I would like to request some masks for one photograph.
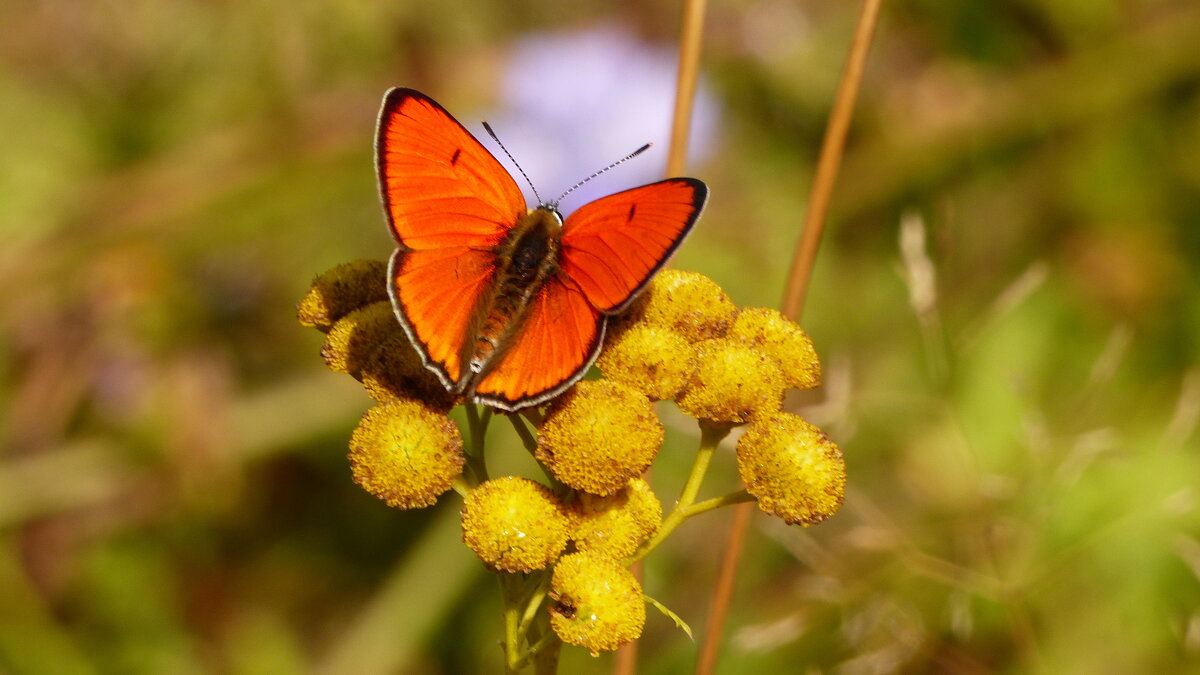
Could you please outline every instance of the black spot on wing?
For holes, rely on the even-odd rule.
[[[636,212],[636,204],[631,204],[627,216],[627,222],[631,222],[634,217]]]
[[[462,152],[461,148],[456,148],[450,160],[451,166],[455,166]]]

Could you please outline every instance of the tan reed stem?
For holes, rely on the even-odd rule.
[[[782,306],[783,313],[796,320],[800,318],[819,243],[821,238],[831,196],[840,166],[847,134],[882,0],[865,0],[861,11],[848,58],[839,86],[826,130],[811,191],[809,204],[800,239],[796,248]]]
[[[782,307],[784,314],[798,321],[802,310],[844,148],[845,141],[882,2],[882,0],[864,0],[853,39],[825,133],[810,194],[809,206],[794,256]],[[714,670],[745,537],[754,506],[751,501],[734,506],[735,512],[721,565],[718,582],[714,590],[708,622],[695,672],[699,675],[710,675]]]
[[[639,640],[634,640],[619,648],[615,655],[613,667],[613,675],[635,675],[637,670]],[[643,561],[639,560],[631,566],[630,570],[638,581],[642,584],[644,574]]]
[[[682,175],[686,165],[688,140],[690,136],[692,114],[698,75],[705,9],[705,0],[684,0],[682,9],[681,28],[675,99],[670,141],[665,173],[666,177]],[[615,655],[613,675],[635,675],[637,668],[638,641],[636,640],[620,648]],[[639,561],[630,569],[641,583],[643,576],[643,562]]]
[[[696,671],[698,673],[711,673],[715,665],[731,598],[745,535],[750,518],[753,514],[754,502],[746,502],[735,506],[732,520],[716,585],[714,588],[706,630],[701,642]]]
[[[698,77],[700,49],[701,49],[706,0],[685,0],[682,9],[681,31],[675,102],[666,170],[666,177],[680,176],[685,170],[693,107]]]

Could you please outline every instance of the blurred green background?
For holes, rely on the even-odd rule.
[[[501,625],[496,585],[458,540],[456,495],[423,512],[394,512],[352,484],[345,456],[348,435],[370,402],[354,382],[322,368],[319,334],[296,325],[293,308],[315,273],[352,258],[386,258],[392,247],[378,206],[371,156],[374,117],[384,89],[401,84],[430,93],[473,129],[487,115],[544,193],[557,191],[648,139],[660,145],[605,179],[637,183],[663,170],[679,11],[675,3],[104,0],[8,0],[0,5],[0,408],[0,671],[10,673],[495,673]],[[803,321],[825,362],[825,387],[795,404],[845,449],[851,483],[843,512],[817,529],[790,528],[759,514],[752,523],[720,673],[1200,672],[1200,287],[1200,4],[1186,0],[1011,0],[957,3],[896,0],[886,2]],[[703,56],[704,98],[690,172],[711,185],[709,207],[675,264],[713,276],[739,304],[777,306],[858,3],[808,0],[710,2]],[[722,511],[685,526],[649,559],[645,589],[702,631],[728,515]],[[696,646],[653,611],[640,647],[643,673],[690,673]],[[654,479],[669,506],[695,445],[695,429],[664,405],[668,436]],[[566,650],[562,673],[608,673],[612,659]],[[735,485],[729,452],[717,460],[706,494]],[[523,460],[509,429],[496,424],[494,452]]]

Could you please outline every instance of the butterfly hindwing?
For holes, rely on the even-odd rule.
[[[500,362],[484,376],[475,389],[478,400],[509,411],[544,401],[557,395],[583,376],[598,354],[602,342],[605,317],[594,308],[580,288],[571,280],[560,275],[551,278],[539,289],[518,334]]]
[[[525,202],[514,180],[497,160],[456,120],[436,102],[415,90],[395,88],[385,94],[377,128],[376,149],[377,172],[381,195],[392,231],[401,245],[412,250],[450,246],[494,246],[526,209]]]
[[[596,200],[576,210],[565,221],[562,239],[562,273],[575,282],[596,309],[607,314],[620,312],[667,261],[688,233],[702,210],[707,194],[705,183],[691,178],[673,178],[628,190]]]
[[[495,273],[494,254],[463,247],[442,248],[412,251],[397,249],[393,255],[390,267],[390,291],[393,305],[406,331],[427,365],[431,365],[449,389],[461,379],[462,371],[460,360],[474,308],[473,300],[490,288]]]

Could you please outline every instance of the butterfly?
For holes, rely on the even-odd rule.
[[[608,318],[625,310],[676,250],[699,217],[708,193],[705,184],[694,178],[670,178],[591,201],[563,218],[556,200],[529,209],[513,177],[470,132],[433,99],[412,89],[394,88],[385,93],[378,122],[375,148],[378,183],[386,217],[397,245],[388,267],[389,294],[395,313],[422,360],[448,390],[469,400],[510,412],[550,400],[581,379],[600,352]]]

